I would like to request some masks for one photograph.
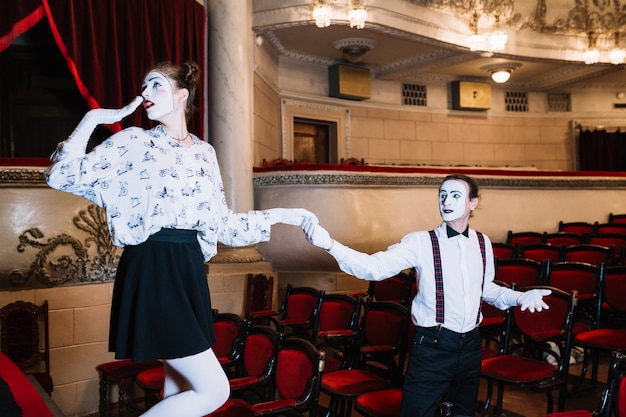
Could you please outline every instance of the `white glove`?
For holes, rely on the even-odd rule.
[[[518,298],[517,302],[522,311],[528,310],[532,313],[536,311],[542,311],[542,309],[549,309],[549,306],[543,301],[542,297],[546,296],[551,294],[551,290],[545,289],[535,289],[523,292]]]
[[[318,221],[316,216],[308,210],[300,208],[276,208],[265,210],[271,223],[271,224],[282,223],[302,227],[305,220],[312,219],[317,223]]]
[[[327,230],[317,223],[311,220],[307,220],[303,226],[303,230],[305,234],[307,241],[313,245],[328,251],[332,248],[334,244],[334,240],[330,236]]]
[[[97,126],[101,124],[110,124],[118,122],[127,116],[133,113],[143,101],[142,96],[137,96],[127,105],[119,109],[93,109],[86,113],[86,114],[70,136],[73,141],[77,141],[87,143],[91,135]]]

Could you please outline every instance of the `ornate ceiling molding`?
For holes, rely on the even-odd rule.
[[[287,58],[300,61],[316,64],[328,66],[335,64],[335,60],[319,56],[312,55],[304,52],[293,50],[287,49],[273,31],[268,31],[263,34],[280,55]]]

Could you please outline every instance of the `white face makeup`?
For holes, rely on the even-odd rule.
[[[446,222],[454,221],[462,217],[466,214],[467,209],[468,191],[465,183],[457,180],[447,180],[441,185],[439,193],[439,200],[440,212],[443,219]]]
[[[141,94],[144,99],[143,105],[150,120],[157,120],[163,116],[168,114],[174,110],[174,104],[173,89],[168,79],[162,74],[158,72],[149,72],[146,76],[142,85],[142,92]]]

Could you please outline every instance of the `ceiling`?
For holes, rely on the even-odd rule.
[[[470,33],[468,16],[459,16],[444,8],[434,10],[415,5],[426,0],[377,0],[363,1],[368,10],[368,21],[363,29],[349,28],[346,10],[349,0],[330,1],[339,12],[333,15],[332,25],[323,29],[316,27],[310,15],[313,1],[291,0],[254,0],[253,29],[274,47],[282,59],[292,59],[323,65],[331,65],[338,62],[347,62],[337,43],[344,45],[368,45],[372,48],[363,54],[357,65],[369,67],[375,79],[417,83],[460,80],[488,80],[489,72],[484,68],[503,63],[516,63],[519,67],[513,71],[506,87],[529,91],[569,91],[575,88],[626,88],[626,66],[607,63],[587,65],[582,62],[582,54],[587,42],[585,33],[552,33],[546,28],[542,34],[528,30],[528,24],[506,27],[509,37],[507,48],[501,53],[492,54],[471,52],[465,44]],[[538,0],[536,5],[529,0],[524,0],[524,7],[528,12],[544,1]],[[567,12],[573,0],[552,0],[562,4],[563,13]],[[430,3],[448,3],[443,0]],[[595,4],[603,0],[593,0]]]

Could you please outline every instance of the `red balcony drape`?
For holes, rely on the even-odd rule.
[[[22,0],[9,2],[0,7],[0,52],[8,47],[15,38],[26,31],[43,18],[47,19],[54,37],[80,92],[91,108],[104,107],[121,107],[139,93],[144,74],[155,63],[165,61],[181,64],[188,59],[196,61],[204,73],[204,29],[206,18],[204,7],[195,0],[106,0]],[[190,129],[202,138],[203,133],[201,113],[205,109],[202,80],[195,100],[199,113],[190,122]],[[125,124],[149,126],[149,122],[142,112],[136,112]]]
[[[579,165],[579,169],[583,171],[626,171],[626,133],[619,130],[615,132],[608,132],[605,130],[597,129],[595,130],[582,130],[579,134],[578,151]]]

